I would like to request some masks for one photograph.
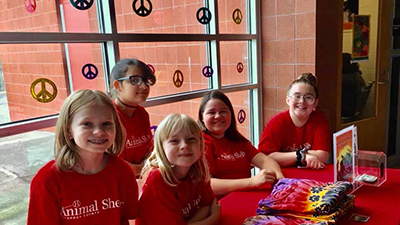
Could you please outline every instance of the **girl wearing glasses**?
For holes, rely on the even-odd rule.
[[[326,118],[322,112],[316,109],[318,102],[318,96],[317,79],[312,73],[305,73],[292,82],[287,93],[286,102],[290,109],[273,116],[264,129],[258,148],[261,151],[273,158],[282,166],[288,166],[295,165],[299,167],[303,167],[315,169],[320,169],[325,167],[324,163],[328,160],[331,149],[331,135],[328,122]]]
[[[143,166],[145,160],[152,150],[153,145],[152,134],[150,128],[150,121],[148,112],[142,106],[138,105],[145,102],[150,92],[150,86],[155,85],[156,79],[151,69],[146,64],[139,60],[135,59],[123,59],[116,64],[112,70],[111,74],[112,94],[115,99],[114,103],[115,103],[119,117],[126,130],[126,139],[125,148],[119,156],[128,162],[134,170],[135,174],[139,175]]]

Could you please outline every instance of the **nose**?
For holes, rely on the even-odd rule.
[[[217,118],[221,117],[221,114],[218,112],[215,113],[215,118]]]
[[[304,102],[305,100],[304,96],[300,96],[299,100],[298,101],[300,102]]]
[[[188,145],[186,141],[182,141],[180,147],[181,150],[184,150],[188,148]]]
[[[105,133],[105,131],[100,127],[96,127],[93,132],[93,134],[97,135],[101,135]]]
[[[144,81],[138,86],[142,89],[147,89],[149,86],[148,87]]]

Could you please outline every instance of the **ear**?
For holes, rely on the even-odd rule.
[[[68,138],[72,140],[73,138],[73,136],[69,130],[67,131],[68,137]]]
[[[121,91],[121,86],[120,88],[121,83],[119,81],[115,80],[114,79],[113,85],[114,89],[118,90],[116,91]]]
[[[316,99],[314,103],[314,110],[313,108],[314,112],[319,102],[319,99]]]
[[[288,96],[286,96],[286,102],[289,107],[290,105],[290,97]]]

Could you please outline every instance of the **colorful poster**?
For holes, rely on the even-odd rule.
[[[370,16],[368,15],[354,15],[353,22],[353,35],[352,56],[353,60],[367,60],[369,57],[369,51],[370,29]]]
[[[334,177],[335,181],[344,181],[353,182],[355,178],[354,179],[355,173],[355,156],[357,151],[356,136],[357,135],[356,131],[356,127],[353,125],[339,131],[333,135],[334,167]]]

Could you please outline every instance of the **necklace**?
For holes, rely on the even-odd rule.
[[[117,96],[118,101],[123,105],[130,108],[135,108],[138,106],[133,106],[125,103],[118,97]]]

